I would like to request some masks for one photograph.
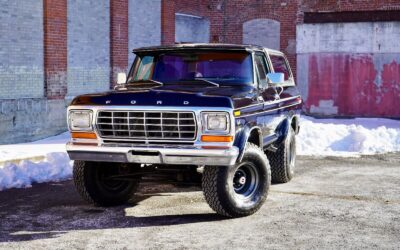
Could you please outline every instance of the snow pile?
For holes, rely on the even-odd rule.
[[[353,156],[363,154],[372,154],[389,152],[400,151],[400,121],[387,119],[369,118],[343,119],[317,119],[302,116],[301,121],[301,126],[298,140],[297,141],[297,151],[299,155],[318,155]]]
[[[68,155],[65,153],[50,153],[46,155],[46,160],[42,162],[35,163],[30,161],[23,161],[18,165],[11,163],[6,163],[4,167],[0,167],[0,191],[4,189],[13,188],[30,187],[34,183],[40,183],[52,181],[60,181],[65,180],[70,178],[72,174],[72,167]]]
[[[329,155],[340,156],[356,156],[362,154],[372,154],[396,151],[400,151],[400,121],[385,119],[360,118],[356,119],[317,119],[303,116],[301,119],[301,127],[297,142],[297,153],[300,155],[320,155],[325,156]],[[29,187],[34,183],[65,180],[71,178],[72,174],[72,162],[69,158],[66,152],[65,147],[66,142],[70,139],[69,133],[63,133],[63,134],[38,141],[30,143],[7,145],[0,145],[0,190],[11,188]],[[20,160],[28,158],[32,160]]]
[[[69,133],[63,133],[63,134],[31,143],[8,145],[0,145],[0,190],[11,188],[29,187],[34,183],[40,183],[52,181],[61,181],[70,178],[72,174],[72,161],[70,161],[65,149],[65,144],[69,139]],[[39,159],[39,162],[34,162],[28,159],[35,159],[35,157]],[[18,165],[9,161],[18,161]]]

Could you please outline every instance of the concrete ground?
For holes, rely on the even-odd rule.
[[[266,203],[258,213],[250,217],[235,219],[226,219],[216,215],[206,204],[200,191],[189,189],[179,189],[164,186],[165,191],[161,192],[159,186],[143,186],[141,192],[130,205],[111,208],[97,208],[85,204],[76,193],[72,181],[36,185],[32,188],[7,190],[0,192],[0,248],[15,249],[40,249],[44,248],[61,249],[91,249],[95,248],[110,249],[126,248],[131,249],[187,248],[192,249],[226,248],[243,249],[277,248],[297,249],[348,248],[365,249],[400,249],[400,153],[357,158],[329,158],[298,157],[297,175],[290,183],[272,186]]]

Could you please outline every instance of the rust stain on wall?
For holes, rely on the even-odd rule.
[[[318,113],[325,115],[335,115],[396,117],[400,117],[400,54],[370,54],[366,53],[358,54],[336,53],[312,53],[308,55],[308,98],[305,104],[305,108],[307,112]],[[329,109],[327,114],[321,104],[321,100],[327,108],[333,108],[337,107],[337,114],[332,113],[332,109]]]

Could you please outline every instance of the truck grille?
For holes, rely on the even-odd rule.
[[[160,112],[156,111],[99,111],[97,118],[97,128],[100,136],[104,138],[123,139],[159,140],[194,140],[196,137],[196,120],[193,112],[174,112],[164,111]]]

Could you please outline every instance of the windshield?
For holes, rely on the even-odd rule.
[[[130,82],[150,80],[166,83],[183,83],[187,82],[208,81],[214,83],[231,85],[232,84],[253,84],[253,78],[252,58],[250,53],[244,51],[242,52],[195,51],[173,51],[169,52],[159,52],[155,54],[138,54],[134,65],[128,80]]]

